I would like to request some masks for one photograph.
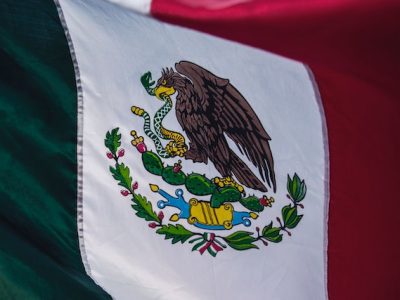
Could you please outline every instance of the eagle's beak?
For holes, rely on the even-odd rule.
[[[175,91],[174,87],[168,87],[161,85],[157,87],[156,86],[155,93],[156,97],[161,100],[163,100],[160,98],[162,94],[171,95],[175,93]]]

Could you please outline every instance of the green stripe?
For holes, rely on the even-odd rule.
[[[76,143],[77,137],[76,91],[73,67],[64,33],[54,3],[50,1],[26,1],[2,0],[0,4],[0,126],[1,133],[0,155],[0,299],[109,299],[108,295],[87,276],[81,261],[78,242],[76,213],[77,177]]]

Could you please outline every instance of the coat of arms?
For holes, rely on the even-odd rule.
[[[132,207],[138,217],[148,222],[149,227],[155,229],[157,234],[163,235],[174,244],[178,242],[192,244],[192,251],[207,252],[213,256],[229,247],[235,250],[247,250],[253,248],[259,248],[257,244],[280,243],[285,232],[290,236],[290,230],[296,227],[304,216],[297,212],[304,207],[302,202],[306,195],[306,184],[296,173],[287,177],[287,204],[282,207],[281,216],[277,216],[276,221],[265,222],[265,226],[252,229],[252,220],[256,219],[275,203],[275,199],[267,193],[276,193],[278,187],[275,176],[273,155],[270,146],[271,139],[254,110],[243,96],[230,82],[191,62],[181,61],[175,65],[175,71],[171,68],[163,69],[161,77],[155,83],[150,72],[145,73],[141,78],[141,83],[149,95],[164,104],[152,117],[142,108],[133,105],[132,113],[144,121],[143,131],[148,140],[139,134],[137,128],[131,131],[132,144],[137,150],[138,159],[149,174],[149,183],[154,176],[160,177],[165,184],[173,187],[175,193],[171,194],[155,183],[142,189],[148,193],[147,197],[139,193],[139,185],[132,180],[131,169],[121,161],[125,151],[121,146],[121,134],[117,128],[108,131],[105,138],[105,145],[108,149],[107,156],[115,162],[110,168],[113,177],[123,189],[121,194],[132,198]],[[206,165],[211,161],[220,176],[212,178],[206,174],[197,173],[184,167],[187,160]],[[163,127],[163,120],[175,105],[176,119],[184,131],[180,133]],[[259,171],[257,175],[252,171],[242,158],[246,157]],[[242,156],[237,154],[230,148],[227,139],[233,140]],[[173,207],[177,212],[166,218],[163,210],[167,207]],[[237,225],[245,226],[250,230],[234,230]],[[255,190],[259,194],[249,194],[245,188]],[[172,98],[175,94],[175,104]]]

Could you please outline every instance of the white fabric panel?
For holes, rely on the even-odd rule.
[[[79,128],[83,136],[82,176],[83,188],[80,225],[83,229],[82,250],[88,273],[94,280],[116,299],[283,299],[326,299],[326,211],[328,200],[328,159],[323,112],[311,77],[306,67],[300,63],[236,43],[159,22],[104,0],[61,0],[60,3],[74,47],[83,104],[83,113]],[[148,223],[134,214],[129,197],[121,197],[120,188],[109,172],[110,161],[105,155],[104,137],[108,130],[119,126],[122,137],[122,146],[126,151],[122,161],[130,167],[133,179],[139,183],[138,193],[145,195],[152,203],[157,212],[156,202],[162,198],[149,190],[149,183],[157,184],[171,194],[176,190],[159,177],[149,174],[143,167],[139,153],[130,144],[130,131],[134,129],[144,136],[148,147],[155,149],[143,130],[143,120],[130,112],[131,105],[143,107],[152,117],[163,104],[146,93],[140,82],[141,75],[149,70],[157,80],[163,67],[172,67],[181,60],[193,61],[217,75],[228,79],[244,96],[257,114],[271,138],[271,147],[274,155],[278,189],[276,194],[267,192],[276,199],[273,207],[265,209],[249,228],[239,225],[228,232],[217,232],[226,236],[237,230],[254,231],[256,226],[263,227],[271,221],[277,226],[276,217],[281,215],[281,208],[291,202],[286,197],[287,175],[297,172],[307,185],[307,195],[303,203],[305,207],[298,212],[305,215],[290,237],[284,232],[283,241],[277,244],[271,243],[266,247],[258,242],[259,249],[237,251],[228,247],[214,257],[191,250],[192,244],[174,244],[148,227]],[[184,169],[211,176],[220,176],[211,163],[207,165],[183,161]],[[182,131],[172,111],[163,122],[166,128]],[[184,219],[179,222],[192,231],[206,232],[190,225]],[[167,218],[177,210],[167,207],[164,211]],[[247,161],[256,175],[259,171]],[[166,159],[169,165],[178,159]],[[232,142],[230,147],[240,155]]]
[[[113,4],[118,5],[126,9],[135,11],[136,12],[143,14],[150,14],[151,6],[151,0],[106,0]]]

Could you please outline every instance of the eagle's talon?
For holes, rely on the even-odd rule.
[[[242,194],[245,194],[244,187],[236,182],[232,177],[228,176],[226,177],[221,177],[223,178],[217,177],[213,178],[212,180],[217,187],[221,188],[228,187],[232,187],[236,189]]]
[[[175,141],[170,141],[165,147],[166,152],[172,157],[177,157],[175,156],[184,157],[185,154],[187,150],[185,146],[177,145]]]

